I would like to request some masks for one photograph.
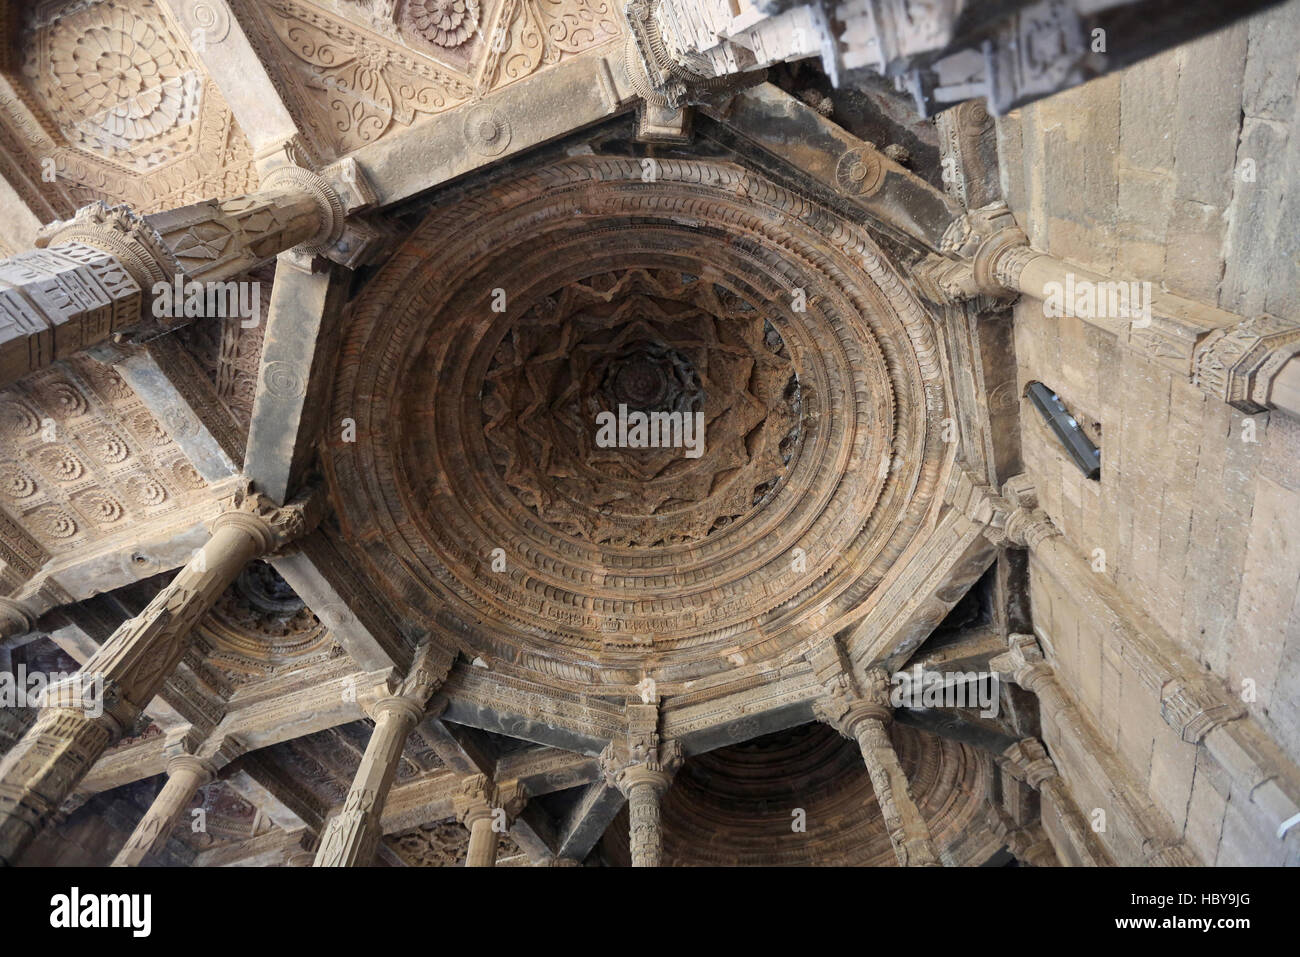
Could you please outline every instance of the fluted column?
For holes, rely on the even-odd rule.
[[[893,714],[888,702],[888,679],[883,671],[876,669],[868,674],[865,688],[859,691],[837,652],[833,651],[824,655],[842,669],[831,681],[829,694],[815,704],[814,709],[819,719],[829,724],[846,737],[858,743],[894,850],[900,866],[941,866],[928,827],[910,792],[910,788],[887,730]],[[814,655],[814,668],[820,663]]]
[[[375,727],[342,809],[330,821],[322,837],[314,862],[316,867],[367,866],[372,863],[382,834],[382,811],[408,736],[422,716],[429,697],[445,679],[453,657],[426,639],[417,649],[413,666],[407,677],[390,696],[380,700],[370,708]]]
[[[262,497],[244,490],[213,523],[211,539],[139,615],[122,624],[65,686],[47,689],[46,702],[33,726],[0,762],[0,863],[13,865],[44,824],[105,751],[136,720],[183,656],[192,628],[249,562],[308,530],[308,510],[300,503],[277,509]],[[79,690],[102,682],[102,695],[90,696]]]
[[[0,387],[118,334],[138,328],[161,330],[191,322],[196,316],[175,308],[180,297],[171,290],[190,282],[211,283],[233,279],[284,251],[300,247],[306,253],[319,253],[335,242],[345,229],[346,212],[355,202],[341,196],[330,180],[309,170],[286,164],[269,172],[258,191],[231,199],[206,201],[141,217],[125,206],[110,207],[102,201],[80,209],[72,219],[45,226],[37,240],[38,248],[0,262]]]
[[[113,860],[112,866],[138,866],[144,859],[164,846],[177,819],[191,803],[198,789],[214,778],[214,771],[210,763],[190,754],[180,754],[171,758],[167,765],[168,780],[126,843]]]

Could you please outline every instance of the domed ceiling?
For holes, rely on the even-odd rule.
[[[860,604],[917,533],[932,503],[947,448],[939,437],[946,401],[933,325],[863,228],[742,169],[719,162],[593,158],[575,157],[465,194],[431,214],[361,293],[348,316],[332,416],[356,430],[333,429],[325,459],[344,532],[363,548],[397,609],[483,662],[544,677],[549,686],[622,695],[647,677],[669,686],[770,659],[815,634],[824,634]],[[623,413],[677,413],[704,426],[703,442],[692,448],[689,431],[675,447],[609,447],[597,425]]]

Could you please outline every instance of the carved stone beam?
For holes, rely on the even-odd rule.
[[[329,823],[321,839],[314,866],[366,866],[372,862],[382,832],[381,823],[383,808],[407,738],[423,713],[430,696],[445,679],[453,659],[452,654],[427,639],[418,647],[411,671],[390,696],[382,698],[370,707],[375,726],[343,808]]]
[[[750,143],[786,162],[859,209],[892,232],[932,250],[939,250],[946,231],[964,213],[960,203],[903,168],[870,143],[859,140],[803,102],[769,83],[741,92],[722,109],[706,108],[702,111]]]
[[[1012,736],[983,725],[953,717],[950,713],[927,709],[913,710],[901,708],[894,711],[894,718],[898,723],[910,726],[942,738],[956,741],[992,754],[1000,754],[1016,739]]]
[[[0,862],[12,865],[111,743],[121,737],[157,693],[185,652],[192,628],[251,559],[267,553],[304,533],[318,514],[308,501],[278,509],[247,490],[239,492],[213,523],[211,539],[137,617],[123,624],[68,683],[47,690],[46,702],[35,724],[0,764]]]
[[[1114,335],[1124,345],[1248,415],[1274,408],[1300,418],[1300,320],[1270,316],[1244,317],[1158,289],[1158,284],[1121,282],[1031,248],[1005,204],[1000,201],[969,212],[952,223],[942,239],[938,256],[933,254],[913,269],[913,277],[923,296],[938,304],[952,303],[982,295],[997,297],[1022,295],[1041,303],[1055,315],[1073,315]]]
[[[243,453],[243,443],[239,427],[217,394],[216,389],[186,349],[172,336],[160,336],[138,346],[121,346],[105,343],[94,350],[95,357],[111,364],[173,438],[193,467],[206,482],[218,482],[239,474]],[[284,497],[268,496],[278,503],[283,503]]]
[[[348,553],[351,547],[326,526],[296,542],[295,549],[271,560],[276,570],[364,671],[370,672],[405,667],[409,654],[408,646],[385,606],[374,597],[377,592],[357,563]]]
[[[612,741],[601,755],[601,764],[607,785],[621,792],[629,802],[630,844],[632,867],[658,867],[661,861],[662,839],[660,824],[660,803],[683,759],[681,743],[675,740],[662,742],[659,733],[659,708],[657,703],[627,704],[627,730],[625,738]]]
[[[944,514],[918,552],[906,563],[891,572],[878,588],[877,593],[865,615],[853,626],[843,643],[857,669],[864,670],[874,665],[892,671],[920,647],[958,602],[996,560],[997,551],[987,538],[983,524],[954,509]]]
[[[260,361],[259,384],[253,408],[244,467],[245,474],[273,501],[283,502],[302,480],[313,447],[324,427],[337,341],[350,273],[328,261],[307,272],[283,255],[277,265]]]
[[[290,821],[295,819],[301,822],[300,826],[315,836],[322,830],[327,819],[329,809],[267,752],[263,750],[250,753],[240,758],[227,782],[249,801],[264,809],[284,830],[293,830]]]
[[[226,0],[165,0],[163,6],[190,41],[190,47],[218,88],[255,153],[260,154],[296,136],[299,132],[290,113]]]
[[[610,48],[602,55],[593,53],[564,60],[540,74],[512,83],[493,94],[489,102],[468,104],[430,117],[406,129],[396,130],[350,154],[374,191],[377,208],[389,206],[484,166],[571,133],[633,108],[637,98],[623,67],[621,48]]]
[[[285,832],[313,832],[316,828],[286,802],[277,788],[267,786],[244,765],[229,767],[222,776],[223,783],[260,811],[268,819]]]
[[[493,778],[496,761],[466,735],[458,735],[438,717],[446,704],[445,700],[432,704],[429,710],[437,712],[426,717],[415,730],[416,734],[431,747],[448,769],[465,776],[480,774]]]
[[[810,650],[809,657],[827,689],[825,695],[813,706],[816,717],[859,745],[890,839],[900,866],[941,866],[927,824],[916,804],[889,735],[887,727],[893,716],[888,697],[888,677],[882,669],[872,669],[860,683],[851,672],[845,658],[833,639],[827,639]]]
[[[585,859],[604,834],[626,800],[624,793],[605,779],[588,784],[559,827],[554,855],[558,859],[569,859],[580,862]]]

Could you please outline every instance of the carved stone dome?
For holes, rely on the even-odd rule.
[[[621,694],[646,675],[671,683],[767,659],[853,610],[906,547],[932,500],[944,448],[938,432],[945,402],[931,323],[863,229],[738,168],[718,163],[657,161],[652,176],[635,160],[576,158],[463,197],[435,212],[362,292],[349,320],[333,414],[357,421],[356,442],[334,441],[325,454],[345,533],[365,546],[399,608],[471,653],[590,691],[593,682]],[[703,415],[702,449],[605,447],[597,441],[597,416],[626,410]]]

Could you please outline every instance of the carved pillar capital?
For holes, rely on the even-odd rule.
[[[1193,382],[1201,389],[1249,415],[1269,409],[1273,382],[1286,364],[1300,353],[1300,322],[1293,319],[1261,315],[1209,333],[1196,346],[1193,355]]]
[[[394,696],[417,703],[423,711],[430,699],[445,681],[455,660],[455,653],[439,645],[430,638],[426,638],[417,645],[411,667],[406,676],[395,689]],[[443,700],[440,708],[445,709],[447,703]]]
[[[270,170],[262,180],[260,192],[297,192],[309,195],[317,207],[319,218],[319,227],[314,235],[307,238],[296,247],[296,251],[308,256],[317,255],[334,245],[342,235],[346,224],[346,212],[339,194],[327,179],[314,171],[295,165],[283,165]]]
[[[167,775],[186,774],[198,779],[200,785],[208,783],[215,778],[217,770],[213,762],[188,753],[182,753],[171,756],[168,760],[166,766]]]
[[[1059,776],[1058,770],[1041,741],[1035,738],[1026,738],[1009,746],[998,760],[1003,769],[1013,777],[1027,784],[1035,790],[1040,790],[1043,783]]]
[[[1241,701],[1232,697],[1221,685],[1204,675],[1173,677],[1161,689],[1161,714],[1166,723],[1180,734],[1183,741],[1198,744],[1208,733],[1221,725],[1244,716],[1247,710]]]
[[[513,781],[497,787],[498,806],[504,813],[507,823],[512,825],[523,811],[532,795],[528,788],[523,782]]]
[[[486,774],[468,775],[461,780],[458,791],[453,798],[453,805],[458,821],[467,827],[471,827],[479,820],[491,821],[494,808],[500,805],[499,792]]]
[[[263,554],[269,553],[309,533],[319,522],[324,506],[321,496],[310,492],[282,506],[278,506],[268,498],[252,490],[251,485],[246,484],[227,501],[224,511],[213,520],[211,528],[214,535],[224,527],[234,527],[244,531],[258,543]]]
[[[1046,682],[1054,681],[1054,673],[1044,657],[1034,635],[1014,634],[1008,637],[1008,652],[990,659],[989,668],[1002,679],[1009,680],[1038,695]]]
[[[630,796],[634,788],[643,785],[649,785],[659,797],[667,791],[673,777],[683,761],[683,752],[679,741],[670,741],[631,751],[616,742],[611,742],[600,755],[600,766],[608,784],[617,789],[626,797]]]
[[[22,602],[16,599],[8,597],[0,597],[0,640],[22,635],[34,630],[37,616]]]
[[[1007,542],[1014,545],[1035,549],[1048,539],[1062,534],[1045,511],[1036,508],[1032,509],[1022,507],[1016,509],[1007,517],[1003,531]]]
[[[1026,236],[1004,201],[971,210],[951,222],[941,239],[939,256],[929,255],[912,273],[923,296],[935,302],[949,304],[983,295],[1001,297],[1018,292],[1019,274],[1027,260],[1037,254],[1029,248]]]

